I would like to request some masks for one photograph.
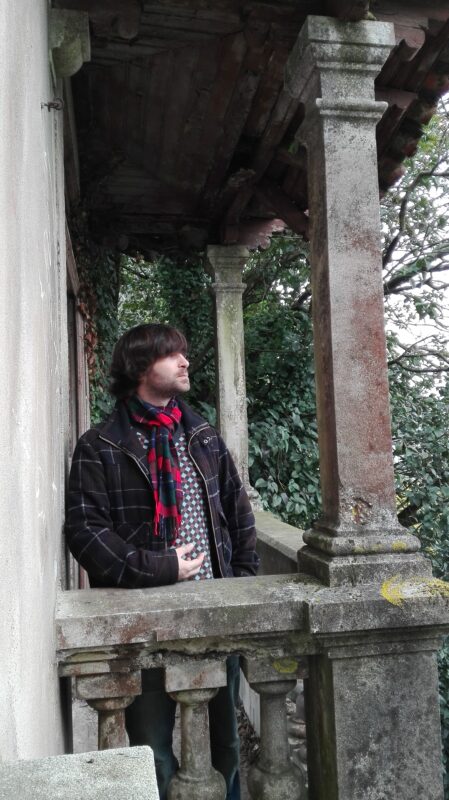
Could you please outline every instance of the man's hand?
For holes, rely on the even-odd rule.
[[[183,557],[187,555],[194,549],[194,543],[188,544],[175,548],[178,559],[178,581],[183,581],[196,575],[200,570],[205,554],[202,553],[195,559],[188,560]]]

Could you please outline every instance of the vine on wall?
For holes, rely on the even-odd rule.
[[[71,237],[80,280],[80,289],[78,297],[78,307],[85,320],[85,346],[89,377],[91,422],[95,424],[111,410],[112,399],[108,391],[108,373],[113,347],[118,337],[118,303],[120,287],[120,257],[116,250],[94,243],[89,232],[87,212],[80,210],[71,218],[70,225]]]

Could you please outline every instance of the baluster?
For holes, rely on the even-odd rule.
[[[128,746],[125,727],[125,708],[133,702],[135,696],[141,693],[141,671],[114,673],[76,677],[76,691],[79,697],[86,700],[88,704],[96,710],[98,715],[98,749],[101,750],[124,747]]]
[[[292,660],[284,663],[279,662],[253,661],[244,658],[242,664],[244,673],[251,686],[260,696],[260,710],[261,742],[259,755],[257,761],[250,769],[248,775],[248,788],[252,800],[305,800],[304,778],[302,772],[290,759],[287,727],[286,696],[295,686],[298,663]]]
[[[226,685],[226,667],[224,662],[208,661],[184,661],[181,665],[173,664],[167,665],[165,679],[166,689],[174,700],[180,703],[181,715],[181,766],[169,785],[167,800],[226,800],[226,787],[224,777],[212,767],[210,745],[208,714],[208,702],[215,696],[220,686]]]

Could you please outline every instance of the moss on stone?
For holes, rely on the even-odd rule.
[[[434,597],[439,597],[449,599],[449,583],[435,578],[428,578],[417,576],[413,578],[404,579],[399,575],[397,575],[383,582],[380,592],[383,597],[390,603],[397,606],[402,606],[405,601],[413,598]]]

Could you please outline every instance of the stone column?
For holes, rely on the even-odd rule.
[[[309,677],[305,682],[309,793],[310,800],[387,798],[393,800],[442,800],[443,796],[437,662],[436,655],[448,626],[447,585],[433,579],[416,578],[385,582],[383,598],[375,585],[357,587],[348,592],[346,587],[323,591],[318,602],[309,603],[308,623],[318,650],[309,659]],[[389,599],[388,586],[396,591]]]
[[[250,769],[248,775],[248,787],[252,800],[302,800],[306,797],[302,772],[291,760],[287,729],[286,695],[296,686],[297,665],[296,661],[289,661],[285,664],[278,663],[278,670],[270,663],[259,660],[249,660],[243,657],[242,662],[243,672],[250,685],[260,695],[260,751],[257,761]]]
[[[313,314],[322,502],[322,517],[304,537],[309,546],[300,552],[300,570],[314,574],[329,585],[368,581],[399,573],[426,572],[428,562],[416,553],[420,542],[400,527],[396,514],[383,305],[379,203],[375,127],[387,105],[374,100],[374,81],[395,42],[393,26],[388,23],[367,21],[348,23],[329,18],[310,16],[305,23],[286,67],[286,88],[305,104],[305,118],[298,135],[307,148],[311,245]]]
[[[86,700],[98,713],[98,750],[126,747],[127,743],[125,724],[125,709],[141,691],[141,671],[81,676],[76,678],[76,691],[79,697]]]
[[[248,432],[246,398],[244,336],[242,298],[245,286],[242,280],[242,273],[250,254],[246,247],[235,245],[230,246],[212,245],[207,247],[207,256],[214,270],[215,281],[213,285],[216,301],[216,360],[217,382],[217,424],[234,460],[243,483],[252,501],[257,501],[258,493],[250,487],[248,473]]]
[[[310,677],[306,685],[309,793],[310,800],[328,800],[335,797],[354,800],[366,797],[400,800],[443,800],[441,773],[441,736],[439,718],[438,687],[435,653],[442,642],[436,640],[410,643],[381,643],[369,646],[328,648],[325,656],[312,658]]]
[[[223,776],[212,767],[210,745],[208,714],[208,703],[216,694],[220,686],[226,685],[226,663],[205,660],[199,661],[191,660],[180,664],[166,666],[165,683],[166,689],[174,700],[180,703],[181,713],[181,767],[171,781],[168,790],[168,800],[226,800],[226,785]]]

